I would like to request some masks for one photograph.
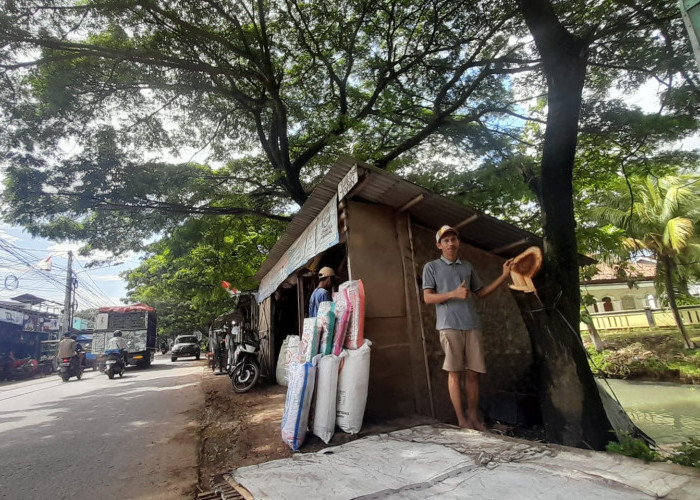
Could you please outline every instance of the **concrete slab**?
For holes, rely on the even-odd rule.
[[[365,438],[314,453],[298,453],[290,458],[237,469],[226,475],[228,481],[254,498],[291,499],[307,500],[313,498],[421,499],[430,497],[462,499],[466,497],[503,500],[512,499],[638,499],[649,498],[700,499],[700,470],[666,463],[649,463],[615,454],[538,443],[441,425],[417,427]]]

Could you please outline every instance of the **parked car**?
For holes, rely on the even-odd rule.
[[[176,337],[175,342],[171,350],[171,361],[174,362],[180,357],[189,356],[194,356],[198,361],[200,358],[200,347],[198,338],[193,335],[183,335]]]

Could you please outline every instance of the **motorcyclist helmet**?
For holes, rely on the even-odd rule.
[[[113,334],[114,337],[122,337],[122,331],[120,330],[115,330]]]

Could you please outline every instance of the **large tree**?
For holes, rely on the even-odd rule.
[[[553,2],[549,0],[517,0],[517,4],[532,35],[542,62],[547,91],[547,117],[541,153],[539,195],[542,212],[545,254],[544,281],[546,285],[540,292],[544,307],[539,314],[524,316],[533,336],[536,361],[542,379],[543,405],[548,436],[556,436],[556,441],[578,446],[587,445],[600,450],[608,437],[598,423],[607,420],[578,335],[579,314],[580,298],[577,247],[575,230],[573,176],[581,110],[587,81],[592,92],[605,90],[605,83],[612,76],[622,76],[627,88],[642,76],[654,75],[669,86],[662,101],[669,107],[673,107],[674,79],[680,76],[688,89],[689,104],[697,102],[697,90],[688,76],[687,47],[683,50],[682,28],[677,21],[677,13],[662,2]],[[523,299],[520,306],[536,311],[536,306]],[[679,54],[686,54],[686,59],[678,59]],[[564,425],[552,424],[560,420]]]
[[[47,236],[62,237],[104,217],[112,227],[115,214],[125,214],[126,226],[151,217],[142,227],[163,227],[163,213],[185,215],[193,209],[200,213],[253,213],[246,199],[222,204],[220,193],[235,186],[243,193],[285,195],[298,205],[304,202],[317,176],[342,152],[385,166],[438,130],[449,128],[479,141],[497,117],[513,111],[506,75],[536,68],[537,62],[518,57],[520,46],[509,39],[519,32],[514,10],[480,2],[444,0],[373,2],[358,0],[344,3],[248,0],[163,2],[110,0],[93,2],[14,0],[1,8],[0,29],[4,122],[9,133],[4,136],[11,186],[26,203],[6,215]],[[161,161],[145,161],[159,151],[187,147],[208,152],[211,162],[230,164],[243,157],[246,169],[224,170],[217,176]],[[98,179],[97,189],[83,179],[110,170],[117,172]],[[179,178],[166,193],[161,188],[173,178]],[[145,234],[132,230],[134,244]],[[75,223],[67,225],[62,216],[67,214]],[[148,213],[133,215],[144,206]],[[268,214],[280,215],[268,206]],[[110,244],[100,239],[95,246]]]

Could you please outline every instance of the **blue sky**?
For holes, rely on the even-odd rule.
[[[95,258],[102,259],[109,258],[108,254],[102,253],[89,258],[78,256],[79,242],[70,242],[59,243],[40,238],[34,238],[21,228],[5,224],[0,224],[0,300],[6,300],[25,293],[29,293],[60,304],[64,302],[67,271],[68,251],[73,251],[73,270],[78,281],[76,295],[78,310],[87,308],[116,305],[121,305],[121,299],[126,296],[125,281],[119,277],[119,273],[137,266],[139,262],[137,256],[129,256],[125,259],[114,260],[122,264],[96,269],[85,269],[86,264]],[[39,266],[40,261],[49,257],[51,262],[51,271],[42,271]]]

